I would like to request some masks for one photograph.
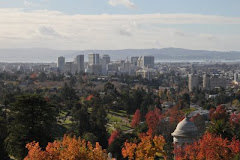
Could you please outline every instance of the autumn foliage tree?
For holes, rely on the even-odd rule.
[[[222,120],[222,119],[226,121],[228,121],[229,116],[227,112],[226,113],[226,109],[222,106],[221,105],[216,108],[217,109],[211,108],[211,109],[209,113],[209,116],[212,121],[215,120],[215,121],[218,120]]]
[[[230,117],[225,108],[220,105],[215,109],[212,108],[209,113],[209,116],[211,120],[211,122],[208,126],[207,131],[214,134],[218,135],[224,138],[228,138],[229,140],[233,138],[233,129],[230,124],[229,117]]]
[[[227,160],[236,159],[240,158],[239,156],[240,150],[240,141],[233,138],[230,142],[228,139],[224,139],[219,136],[210,133],[206,133],[201,139],[197,141],[192,144],[186,145],[183,147],[179,147],[175,146],[175,154],[176,160]]]
[[[240,114],[231,114],[230,118],[229,119],[231,125],[233,129],[234,134],[239,140],[240,138]]]
[[[33,142],[26,145],[26,148],[29,150],[27,155],[24,160],[106,160],[107,158],[107,154],[106,150],[103,150],[99,143],[96,143],[95,147],[89,142],[87,142],[83,139],[74,137],[72,138],[69,136],[65,135],[62,141],[54,141],[53,143],[49,143],[44,151],[41,149],[38,142]]]
[[[184,115],[184,114],[181,110],[180,111],[176,105],[175,107],[168,109],[164,115],[166,116],[164,117],[169,117],[169,122],[172,124],[178,124],[182,119],[183,121]]]
[[[204,116],[203,116],[198,113],[199,114],[197,114],[192,117],[191,118],[190,120],[195,124],[198,129],[198,130],[201,136],[202,135],[203,135],[206,129],[205,120]]]
[[[148,126],[148,133],[151,135],[155,132],[158,126],[159,125],[160,125],[161,120],[163,117],[163,115],[162,115],[160,110],[158,108],[154,108],[156,109],[149,111],[146,115],[146,122]]]
[[[116,131],[113,131],[109,139],[108,140],[108,144],[111,145],[114,140],[118,137],[119,137],[121,132],[118,130],[114,130]]]
[[[132,119],[131,126],[133,128],[135,128],[138,124],[139,126],[141,115],[139,108],[138,111],[137,109]]]
[[[164,140],[163,136],[156,136],[152,137],[152,135],[141,134],[139,138],[140,138],[140,142],[139,143],[131,142],[126,141],[123,148],[122,149],[122,154],[124,158],[128,158],[130,160],[153,160],[158,157],[159,159],[160,157],[166,159],[166,152],[164,151],[165,139]]]

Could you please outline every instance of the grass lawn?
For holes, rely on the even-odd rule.
[[[108,121],[107,129],[110,134],[113,130],[120,129],[122,131],[126,131],[132,128],[130,126],[131,117],[133,116],[128,116],[125,111],[121,110],[120,110],[117,112],[112,110],[111,109],[107,115]]]

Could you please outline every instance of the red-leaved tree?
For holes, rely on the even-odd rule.
[[[197,141],[192,144],[181,147],[175,146],[175,151],[174,149],[176,160],[226,160],[230,160],[239,156],[240,150],[240,141],[235,139],[232,139],[232,141],[227,140],[229,139],[224,139],[219,136],[210,133],[206,133],[201,139]]]
[[[111,142],[115,142],[113,141],[118,137],[119,137],[121,132],[118,130],[114,130],[116,131],[113,131],[109,139],[108,140],[108,144],[110,145],[113,143]]]
[[[169,117],[169,121],[171,124],[175,123],[173,124],[178,124],[180,121],[184,119],[184,114],[181,110],[180,111],[176,105],[175,107],[168,109],[165,114],[166,117]]]
[[[148,134],[152,135],[156,130],[158,125],[160,125],[161,119],[162,121],[163,115],[162,116],[161,112],[158,108],[154,108],[156,109],[149,111],[146,115],[146,122],[148,126]]]
[[[223,120],[228,121],[229,117],[228,113],[227,113],[225,108],[220,105],[216,108],[216,111],[215,109],[211,109],[209,113],[209,116],[212,121],[215,120]]]
[[[231,124],[234,125],[239,125],[240,123],[240,114],[231,114],[230,118],[229,119]]]
[[[133,128],[134,128],[139,125],[141,116],[140,110],[138,109],[137,109],[132,119],[131,126]]]

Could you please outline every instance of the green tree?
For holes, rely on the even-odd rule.
[[[76,103],[78,104],[75,104],[72,110],[72,115],[74,120],[73,127],[74,132],[76,132],[77,136],[81,136],[81,138],[84,133],[85,135],[85,133],[90,131],[90,125],[88,109],[87,107],[80,104],[80,103]]]
[[[46,81],[47,79],[47,75],[43,72],[41,72],[38,77],[39,81],[42,82]]]
[[[3,160],[8,159],[8,155],[6,151],[5,144],[4,146],[4,141],[7,135],[7,126],[6,119],[3,117],[5,117],[1,107],[0,108],[0,159]]]
[[[108,135],[106,130],[107,120],[107,114],[105,108],[104,108],[101,100],[100,97],[95,97],[93,100],[94,103],[93,104],[92,111],[90,116],[90,120],[91,132],[95,135],[96,135],[100,143],[103,147],[106,147],[107,145],[107,141]]]
[[[61,90],[60,94],[63,100],[76,100],[77,98],[76,93],[74,89],[75,88],[73,88],[66,83],[65,83],[62,89]]]
[[[30,142],[35,141],[40,142],[41,146],[46,146],[48,142],[53,141],[53,135],[54,131],[53,130],[56,120],[54,107],[47,102],[42,96],[26,94],[16,97],[16,102],[10,109],[10,122],[8,130],[9,130],[8,136],[6,140],[7,149],[10,155],[14,156],[17,159],[23,159],[27,152],[25,145]]]
[[[229,140],[232,139],[233,135],[233,131],[229,123],[229,122],[224,121],[224,119],[220,119],[222,120],[213,120],[209,126],[208,125],[207,131],[216,135],[218,135],[222,137],[223,138],[228,138]]]
[[[104,91],[106,92],[110,92],[114,90],[114,86],[111,82],[107,82],[104,86]]]

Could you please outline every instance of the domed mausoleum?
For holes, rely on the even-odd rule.
[[[198,136],[198,130],[194,123],[190,121],[190,118],[186,115],[184,119],[180,122],[178,124],[175,130],[172,134],[173,138],[173,143],[180,146],[187,143],[191,143],[195,141],[193,140],[196,140]]]

